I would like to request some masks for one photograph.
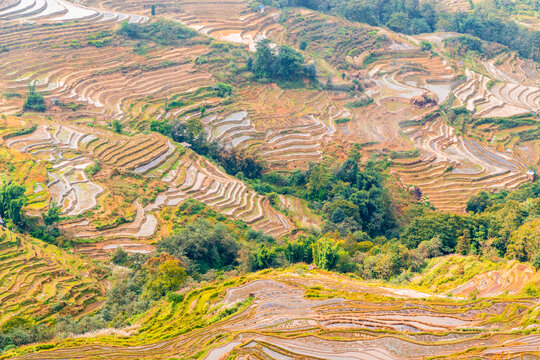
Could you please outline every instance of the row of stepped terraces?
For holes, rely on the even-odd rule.
[[[28,22],[69,22],[77,21],[92,22],[112,22],[127,21],[135,23],[139,23],[147,21],[148,17],[144,16],[134,15],[105,11],[91,8],[71,2],[67,0],[20,0],[11,2],[0,8],[0,21],[4,21],[19,22],[23,21]]]
[[[462,212],[469,197],[482,190],[496,189],[500,188],[513,189],[528,181],[526,173],[527,168],[522,161],[516,158],[510,152],[499,152],[472,139],[454,134],[454,129],[450,127],[439,117],[434,121],[428,122],[424,125],[407,129],[407,134],[421,150],[423,156],[419,159],[394,159],[394,169],[401,182],[407,186],[413,185],[418,187],[435,208],[440,210]]]
[[[478,116],[487,117],[507,117],[536,111],[540,106],[540,82],[536,82],[535,86],[529,85],[523,85],[518,78],[509,76],[503,71],[495,66],[493,62],[486,62],[485,66],[496,83],[488,89],[488,82],[492,80],[488,77],[465,68],[467,80],[454,89],[454,94],[469,111],[474,113]]]
[[[369,65],[368,70],[369,78],[373,80],[375,86],[370,87],[367,91],[374,99],[377,104],[384,107],[390,112],[399,113],[403,116],[419,116],[432,110],[429,105],[424,109],[420,109],[411,103],[411,99],[427,92],[433,93],[437,98],[435,104],[445,103],[451,92],[451,87],[455,74],[453,69],[447,62],[440,57],[429,57],[423,52],[406,50],[408,51],[396,52],[391,56],[383,56]]]
[[[435,355],[447,358],[463,359],[467,358],[490,359],[508,356],[519,358],[537,350],[540,338],[537,334],[527,335],[508,330],[528,317],[528,312],[537,305],[535,299],[484,299],[480,301],[458,298],[454,299],[414,290],[372,285],[331,273],[311,271],[306,275],[277,270],[249,275],[241,280],[233,279],[225,285],[214,283],[201,290],[188,292],[180,306],[160,306],[148,317],[141,319],[141,331],[137,334],[122,338],[108,337],[106,346],[98,338],[57,343],[54,349],[21,355],[15,359],[54,359],[78,356],[119,359],[164,358],[201,354],[201,359],[218,359],[226,357],[233,359],[280,359],[317,358],[377,360],[420,359]],[[232,310],[217,323],[210,320],[228,309]]]
[[[53,313],[53,306],[59,306],[62,314],[76,314],[100,299],[105,290],[104,285],[99,282],[97,267],[85,261],[54,246],[32,238],[10,232],[0,226],[0,300],[2,307],[0,314],[0,325],[5,320],[14,316],[32,316],[37,319],[45,319]]]
[[[124,104],[127,108],[132,101],[150,96],[163,96],[170,92],[188,91],[194,87],[211,85],[212,79],[208,73],[194,71],[192,60],[205,50],[200,47],[158,51],[153,57],[146,59],[136,55],[130,48],[107,48],[83,47],[71,51],[67,56],[64,49],[57,49],[40,51],[41,57],[38,63],[31,56],[35,51],[29,50],[11,51],[0,56],[4,61],[0,66],[0,70],[4,69],[3,81],[7,90],[14,92],[25,91],[29,83],[35,83],[38,91],[46,92],[46,100],[58,103],[84,103],[107,116],[121,118],[124,114]],[[17,69],[12,67],[17,63]]]
[[[292,230],[292,221],[272,207],[266,197],[257,194],[242,182],[226,174],[208,161],[188,150],[155,133],[144,136],[133,137],[123,136],[96,128],[69,126],[40,123],[33,133],[8,139],[5,144],[11,148],[52,163],[48,174],[49,180],[46,185],[53,201],[59,205],[65,215],[76,218],[65,223],[63,228],[78,238],[85,239],[147,238],[155,236],[159,225],[156,217],[151,213],[165,206],[176,206],[189,198],[197,200],[228,216],[241,219],[255,228],[278,238]],[[167,189],[152,202],[144,205],[138,200],[131,205],[135,210],[133,221],[104,229],[95,228],[88,218],[77,220],[77,215],[94,210],[98,205],[107,207],[107,197],[101,197],[105,190],[102,178],[98,184],[90,178],[85,170],[97,162],[111,169],[162,181]]]

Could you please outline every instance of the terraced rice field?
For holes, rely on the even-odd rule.
[[[531,78],[526,81],[535,85],[525,85],[525,82],[517,77],[508,75],[503,68],[498,67],[494,65],[494,61],[484,63],[492,78],[498,82],[490,89],[486,86],[491,79],[468,69],[464,70],[467,77],[466,81],[454,89],[454,94],[465,106],[470,111],[475,113],[479,116],[490,117],[506,117],[535,111],[540,108],[540,81]]]
[[[421,95],[427,91],[434,93],[437,98],[437,103],[442,103],[446,101],[450,94],[455,73],[451,66],[446,61],[439,57],[429,57],[425,54],[417,51],[400,51],[384,55],[381,59],[374,62],[368,67],[368,73],[375,83],[375,87],[371,88],[367,91],[375,100],[379,104],[391,112],[401,112],[410,117],[422,115],[426,111],[420,112],[412,106],[410,101],[412,97]]]
[[[238,219],[273,237],[294,236],[295,230],[320,228],[321,218],[309,209],[306,202],[289,195],[280,195],[275,204],[201,156],[159,134],[147,131],[150,119],[186,121],[199,116],[211,140],[259,154],[274,169],[308,168],[309,162],[320,162],[329,151],[344,144],[341,152],[347,154],[352,141],[367,145],[363,150],[421,150],[418,159],[393,159],[392,171],[405,187],[416,186],[438,210],[462,212],[469,197],[481,190],[513,189],[528,181],[527,167],[540,153],[536,141],[519,145],[530,157],[496,149],[472,137],[460,135],[439,117],[400,130],[399,121],[421,119],[439,107],[412,105],[411,100],[430,90],[441,104],[452,94],[477,118],[525,113],[540,107],[539,67],[514,56],[484,62],[485,74],[464,69],[465,81],[454,82],[461,69],[448,59],[419,51],[416,38],[393,35],[380,44],[376,36],[390,33],[305,9],[293,9],[284,20],[278,10],[252,11],[247,0],[199,1],[92,0],[77,4],[63,0],[5,0],[0,3],[0,43],[10,50],[0,53],[0,88],[5,92],[22,95],[33,81],[48,103],[47,117],[8,117],[0,130],[3,135],[36,122],[37,128],[29,134],[4,139],[0,157],[21,157],[20,172],[34,179],[16,179],[28,186],[30,214],[37,214],[50,202],[57,203],[66,219],[60,223],[61,230],[79,240],[74,250],[97,260],[108,260],[111,252],[120,247],[132,253],[153,253],[155,240],[170,230],[162,213],[192,198],[231,218]],[[540,335],[530,333],[538,327],[539,298],[527,295],[527,285],[538,286],[540,274],[527,264],[511,262],[504,266],[456,256],[433,260],[408,288],[366,282],[298,265],[284,270],[268,270],[211,284],[185,293],[183,301],[162,300],[136,322],[131,334],[59,339],[51,346],[32,346],[3,353],[0,358],[35,359],[105,358],[114,359],[158,359],[181,358],[218,359],[418,359],[433,356],[462,359],[539,358]],[[153,4],[159,15],[174,19],[212,38],[245,45],[251,51],[262,37],[297,48],[302,39],[308,40],[305,58],[316,63],[324,77],[341,80],[334,89],[314,90],[308,82],[305,89],[284,90],[274,85],[253,84],[236,89],[229,103],[210,95],[216,82],[214,65],[198,66],[195,60],[209,50],[206,40],[189,47],[157,47],[141,55],[126,46],[90,47],[85,42],[88,36],[104,30],[111,34],[120,21],[147,22]],[[92,264],[56,248],[0,229],[0,323],[13,315],[30,315],[42,321],[59,308],[61,315],[80,312],[100,299],[106,285]],[[338,88],[359,79],[375,103],[355,109],[350,89]],[[17,113],[22,106],[22,97],[0,100],[0,113]],[[460,0],[444,2],[449,11],[470,11],[469,3]],[[113,119],[120,119],[125,126],[123,136],[107,129]],[[190,100],[189,105],[168,109],[169,98]],[[130,192],[128,186],[145,188],[152,181],[152,191]],[[126,221],[108,223],[102,218],[114,215]],[[127,185],[114,194],[112,181]],[[376,54],[375,60],[363,66],[370,53]],[[442,47],[442,37],[433,36],[437,45]],[[90,169],[98,164],[102,167],[94,175]],[[206,97],[195,97],[203,89]]]
[[[6,146],[21,152],[30,154],[36,157],[53,162],[53,166],[48,174],[49,179],[47,185],[53,201],[59,206],[66,215],[75,216],[93,208],[97,205],[97,197],[105,190],[89,180],[84,170],[93,163],[89,158],[84,156],[78,152],[78,143],[84,140],[85,134],[68,127],[58,126],[52,126],[40,124],[33,133],[26,136],[12,138],[6,141]]]
[[[188,150],[155,133],[150,135],[134,137],[122,136],[97,128],[70,126],[42,123],[30,134],[9,139],[6,143],[8,147],[52,163],[47,187],[53,199],[61,208],[65,215],[75,216],[95,208],[98,204],[98,198],[104,189],[91,180],[85,172],[86,168],[97,161],[106,167],[161,180],[165,185],[166,191],[157,196],[156,200],[146,205],[137,200],[134,205],[136,212],[133,221],[109,229],[98,229],[92,225],[90,219],[69,221],[64,228],[79,238],[102,238],[107,239],[144,238],[155,237],[158,224],[157,218],[151,213],[165,206],[176,206],[190,197],[206,204],[228,216],[244,220],[255,228],[275,236],[281,236],[292,230],[292,223],[288,218],[273,208],[266,197],[257,194],[240,181],[224,173],[208,161]]]
[[[219,40],[232,42],[246,45],[251,51],[255,50],[256,43],[262,39],[283,31],[282,27],[278,22],[281,14],[277,11],[260,13],[251,10],[247,0],[229,0],[214,2],[203,2],[190,0],[150,2],[137,0],[112,1],[107,0],[100,3],[99,8],[108,9],[112,11],[150,15],[151,5],[155,5],[157,14],[176,20],[201,33]]]
[[[412,284],[426,288],[431,292],[444,293],[451,296],[467,297],[473,294],[482,297],[493,297],[505,295],[520,295],[528,284],[534,284],[540,281],[539,274],[532,266],[514,261],[510,261],[506,263],[495,263],[487,261],[480,261],[472,256],[449,255],[444,257],[431,259],[424,270],[412,280]]]
[[[350,22],[338,17],[301,8],[288,11],[284,25],[287,31],[283,34],[279,33],[271,34],[270,38],[276,42],[285,42],[297,48],[303,39],[309,44],[306,50],[306,55],[317,54],[314,60],[320,66],[320,70],[326,75],[339,75],[338,71],[351,69],[361,69],[362,61],[369,52],[374,50],[380,46],[376,40],[376,36],[370,32],[373,28],[358,23]]]
[[[212,84],[211,76],[207,72],[194,72],[192,60],[205,49],[198,47],[168,49],[155,52],[152,57],[137,56],[130,48],[109,47],[104,49],[92,47],[83,47],[69,52],[69,56],[64,56],[65,49],[51,50],[39,50],[41,61],[37,64],[33,57],[34,51],[30,50],[13,51],[4,56],[0,70],[4,74],[2,79],[6,89],[12,92],[24,91],[29,83],[36,82],[36,88],[41,91],[47,91],[47,100],[56,103],[70,103],[74,102],[85,103],[93,110],[88,114],[89,118],[96,115],[122,118],[125,112],[123,105],[129,106],[130,101],[151,96],[164,96],[168,93],[187,91]]]
[[[0,8],[0,21],[23,22],[65,22],[76,21],[99,22],[128,21],[131,22],[145,22],[148,18],[144,16],[133,15],[111,12],[101,11],[77,4],[64,0],[18,0],[2,4]]]
[[[75,256],[41,241],[13,233],[4,228],[0,227],[0,302],[2,306],[0,313],[0,325],[6,320],[14,316],[31,316],[39,320],[43,319],[58,311],[62,314],[76,314],[82,311],[91,304],[99,300],[104,293],[105,287],[98,274],[97,268]],[[59,305],[59,309],[52,308]]]
[[[509,331],[515,325],[527,320],[529,310],[538,308],[537,299],[530,298],[508,299],[487,298],[476,300],[455,299],[413,290],[370,285],[343,276],[315,271],[289,271],[266,271],[229,281],[226,285],[212,284],[201,290],[188,293],[182,303],[175,306],[165,303],[146,318],[141,320],[138,334],[125,338],[107,337],[107,346],[101,344],[102,339],[68,340],[56,344],[57,349],[32,353],[32,348],[16,359],[48,359],[71,358],[83,354],[88,357],[104,357],[118,359],[163,359],[173,356],[196,356],[203,359],[254,359],[258,358],[273,359],[321,358],[344,359],[419,359],[428,357],[492,359],[494,355],[512,354],[511,359],[538,354],[539,336]],[[230,316],[218,316],[226,310],[234,307]],[[158,340],[166,335],[168,340]]]
[[[202,33],[223,41],[227,41],[244,44],[253,52],[255,49],[256,43],[262,39],[283,31],[282,26],[278,23],[280,16],[280,12],[271,12],[259,13],[249,10],[249,5],[247,1],[243,0],[230,0],[215,2],[208,2],[202,3],[198,1],[183,0],[178,3],[182,10],[182,14],[176,14],[175,18],[186,25]]]
[[[187,199],[191,198],[206,204],[227,216],[243,220],[254,228],[277,237],[285,234],[292,230],[292,223],[288,218],[274,209],[270,204],[267,198],[257,194],[240,181],[224,173],[211,163],[197,156],[192,152],[181,158],[173,157],[165,161],[175,162],[176,167],[163,175],[162,179],[168,184],[168,190],[157,197],[155,201],[149,205],[148,210],[156,209],[163,206],[175,206]]]
[[[242,92],[242,101],[237,105],[241,109],[247,109],[235,112],[211,114],[202,120],[209,133],[210,139],[215,140],[228,144],[233,147],[257,149],[258,153],[271,165],[278,166],[282,165],[306,167],[309,161],[316,161],[321,160],[323,143],[335,133],[335,125],[333,121],[345,112],[336,110],[328,97],[312,92],[301,94],[295,93],[294,103],[288,102],[293,94],[289,91],[283,91],[266,87],[262,89],[247,89]]]
[[[496,189],[500,188],[513,189],[528,181],[526,165],[510,152],[499,152],[470,138],[456,135],[453,128],[450,127],[440,117],[421,126],[405,128],[406,133],[422,152],[422,156],[418,159],[406,160],[395,160],[395,171],[400,179],[404,184],[418,186],[434,207],[441,210],[460,212],[464,210],[467,199],[473,194],[482,190]]]
[[[321,217],[310,210],[306,201],[300,199],[293,196],[285,195],[279,195],[279,204],[281,208],[285,209],[295,216],[292,218],[299,223],[300,227],[308,228],[312,228],[319,229],[322,222]]]
[[[161,102],[157,101],[145,105],[135,104],[127,117],[134,119],[131,123],[138,127],[147,127],[146,119],[177,119],[183,122],[200,117],[198,110],[202,105],[207,109],[201,121],[208,134],[208,140],[214,140],[226,146],[258,152],[271,167],[282,168],[300,167],[305,169],[310,161],[319,161],[323,154],[323,147],[336,136],[336,119],[347,116],[351,116],[351,112],[335,105],[336,99],[332,95],[310,90],[302,91],[284,90],[272,85],[257,85],[241,88],[234,104],[224,106],[220,104],[220,98],[192,99],[184,106],[165,110]]]

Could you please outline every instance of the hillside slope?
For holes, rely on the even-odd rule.
[[[147,313],[138,323],[138,333],[129,337],[108,337],[67,340],[51,345],[57,349],[35,352],[38,348],[30,347],[20,351],[6,353],[3,358],[32,359],[82,358],[143,359],[191,358],[196,359],[292,359],[296,358],[315,359],[323,358],[342,359],[420,359],[438,355],[447,358],[490,358],[504,354],[512,354],[511,358],[538,352],[539,335],[528,335],[519,328],[535,323],[538,310],[537,299],[485,298],[481,300],[454,299],[403,288],[394,288],[368,284],[351,278],[315,270],[300,265],[283,271],[265,271],[250,275],[231,279],[224,283],[214,283],[187,293],[181,303],[164,302]]]
[[[8,320],[18,317],[29,317],[37,322],[46,319],[54,313],[61,315],[76,314],[100,300],[105,291],[105,283],[103,283],[103,272],[96,266],[77,256],[36,239],[21,235],[0,227],[0,326]]]

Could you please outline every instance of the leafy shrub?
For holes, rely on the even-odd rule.
[[[532,262],[533,268],[534,266],[536,270],[539,270],[540,268],[540,252],[538,252],[533,259]]]
[[[351,108],[359,108],[368,106],[372,104],[373,102],[373,98],[366,96],[359,100],[351,101],[353,102],[349,102],[344,106]]]
[[[204,219],[202,219],[187,225],[187,227],[176,234],[158,241],[157,247],[158,251],[166,252],[178,258],[186,259],[189,273],[195,272],[204,273],[211,269],[222,269],[237,264],[236,258],[239,250],[239,246],[230,232],[223,224],[219,223],[215,225]]]
[[[175,108],[180,108],[186,106],[186,103],[182,100],[175,100],[168,103],[167,102],[166,110],[168,111]]]
[[[336,119],[335,122],[336,124],[340,124],[348,122],[352,119],[349,118],[338,118],[340,119]]]
[[[36,130],[37,128],[37,124],[33,124],[31,127],[27,128],[19,129],[14,132],[6,135],[2,138],[7,139],[13,137],[21,136],[25,135],[30,134]]]
[[[112,123],[113,130],[117,133],[122,133],[122,128],[123,126],[121,122],[117,119],[114,119]]]
[[[184,296],[183,294],[179,294],[174,292],[171,292],[167,294],[167,297],[168,301],[175,303],[180,303],[184,300]]]
[[[233,87],[229,84],[221,83],[221,82],[216,84],[215,89],[216,95],[219,97],[225,97],[231,95],[233,91]]]
[[[85,170],[86,174],[90,175],[94,175],[100,171],[101,169],[101,167],[98,161],[95,161],[94,163],[86,167]]]
[[[421,44],[421,49],[424,51],[428,51],[432,50],[432,44],[426,41],[421,41],[420,46]]]
[[[23,109],[28,110],[32,110],[42,112],[46,110],[45,102],[43,95],[35,91],[36,85],[36,81],[28,86],[29,89],[27,97],[25,100]]]

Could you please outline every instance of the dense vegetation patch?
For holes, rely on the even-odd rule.
[[[43,95],[37,92],[36,91],[36,82],[28,85],[28,93],[24,103],[24,110],[31,110],[35,111],[42,112],[46,110],[45,101]]]
[[[60,233],[58,229],[54,224],[60,220],[60,209],[52,204],[47,212],[42,213],[42,220],[44,225],[39,224],[39,219],[26,216],[23,211],[24,207],[27,204],[26,187],[12,183],[5,183],[0,186],[0,216],[3,220],[7,228],[17,231],[28,231],[34,237],[45,241],[52,244],[60,244],[66,240]]]
[[[276,6],[304,6],[316,10],[338,14],[350,20],[361,22],[376,26],[385,26],[391,30],[408,34],[416,34],[441,30],[450,31],[473,35],[485,41],[496,42],[518,52],[522,56],[540,62],[540,31],[531,30],[501,17],[499,13],[489,6],[476,5],[471,13],[459,12],[449,14],[435,8],[431,2],[389,0],[356,0],[352,1],[344,0],[333,0],[329,1],[315,0],[285,0],[272,3]],[[493,2],[500,7],[500,2]]]
[[[158,19],[157,21],[143,24],[131,23],[124,21],[116,32],[119,35],[132,40],[143,40],[150,41],[163,46],[178,45],[186,44],[188,40],[198,36],[197,32],[175,21],[164,19]]]
[[[315,80],[317,73],[314,64],[305,64],[303,56],[299,53],[289,46],[285,45],[280,46],[278,50],[274,50],[271,46],[271,41],[267,39],[263,39],[257,43],[255,58],[254,63],[248,62],[248,69],[252,70],[257,78],[261,78],[285,81],[294,81],[295,79],[304,78]]]
[[[540,61],[540,31],[533,31],[519,25],[512,21],[504,21],[493,14],[489,9],[477,8],[474,12],[469,14],[460,12],[450,15],[441,16],[438,27],[444,30],[470,34],[486,41],[495,42],[504,45],[513,50],[515,50],[523,57],[532,59],[536,61]]]

